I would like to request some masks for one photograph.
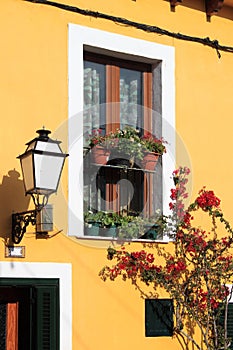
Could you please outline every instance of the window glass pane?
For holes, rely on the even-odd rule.
[[[126,125],[130,125],[136,128],[142,129],[143,125],[143,120],[141,112],[142,98],[142,72],[134,70],[122,68],[120,70],[120,128],[123,129]]]
[[[84,61],[84,121],[83,125],[84,139],[84,147],[86,142],[87,137],[91,134],[93,129],[103,129],[103,133],[105,133],[105,108],[104,104],[106,103],[106,65],[92,62],[88,61]]]

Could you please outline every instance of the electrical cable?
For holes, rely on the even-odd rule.
[[[195,37],[179,33],[175,33],[159,27],[145,24],[136,22],[120,17],[113,16],[95,11],[87,10],[57,2],[46,0],[23,0],[25,1],[40,4],[56,7],[60,9],[77,13],[85,16],[89,16],[103,19],[112,21],[118,24],[121,24],[127,26],[133,27],[140,30],[150,33],[156,33],[160,35],[164,35],[175,38],[175,39],[193,42],[199,43],[212,48],[216,50],[219,59],[221,56],[220,51],[223,51],[233,53],[233,47],[229,46],[220,45],[218,40],[212,40],[208,37],[204,38],[199,37]]]

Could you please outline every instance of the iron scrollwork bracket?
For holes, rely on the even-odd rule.
[[[37,210],[31,210],[26,212],[16,213],[12,214],[12,240],[15,244],[19,244],[21,241],[25,232],[26,232],[27,227],[29,224],[34,225],[36,225],[36,222]]]

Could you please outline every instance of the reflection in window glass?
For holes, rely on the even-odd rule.
[[[86,142],[87,136],[91,134],[93,129],[103,129],[103,133],[105,133],[105,113],[106,93],[106,65],[87,61],[84,61],[84,122],[83,126],[84,138],[84,143]]]
[[[142,72],[123,68],[121,68],[120,71],[120,126],[122,130],[126,125],[129,125],[140,129],[143,127],[142,122],[141,108],[140,107],[142,104]]]

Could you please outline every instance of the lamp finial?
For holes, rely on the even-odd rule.
[[[43,128],[36,131],[39,135],[39,139],[42,140],[43,140],[47,141],[49,138],[49,136],[48,136],[51,132],[50,130],[46,130],[43,126]]]

